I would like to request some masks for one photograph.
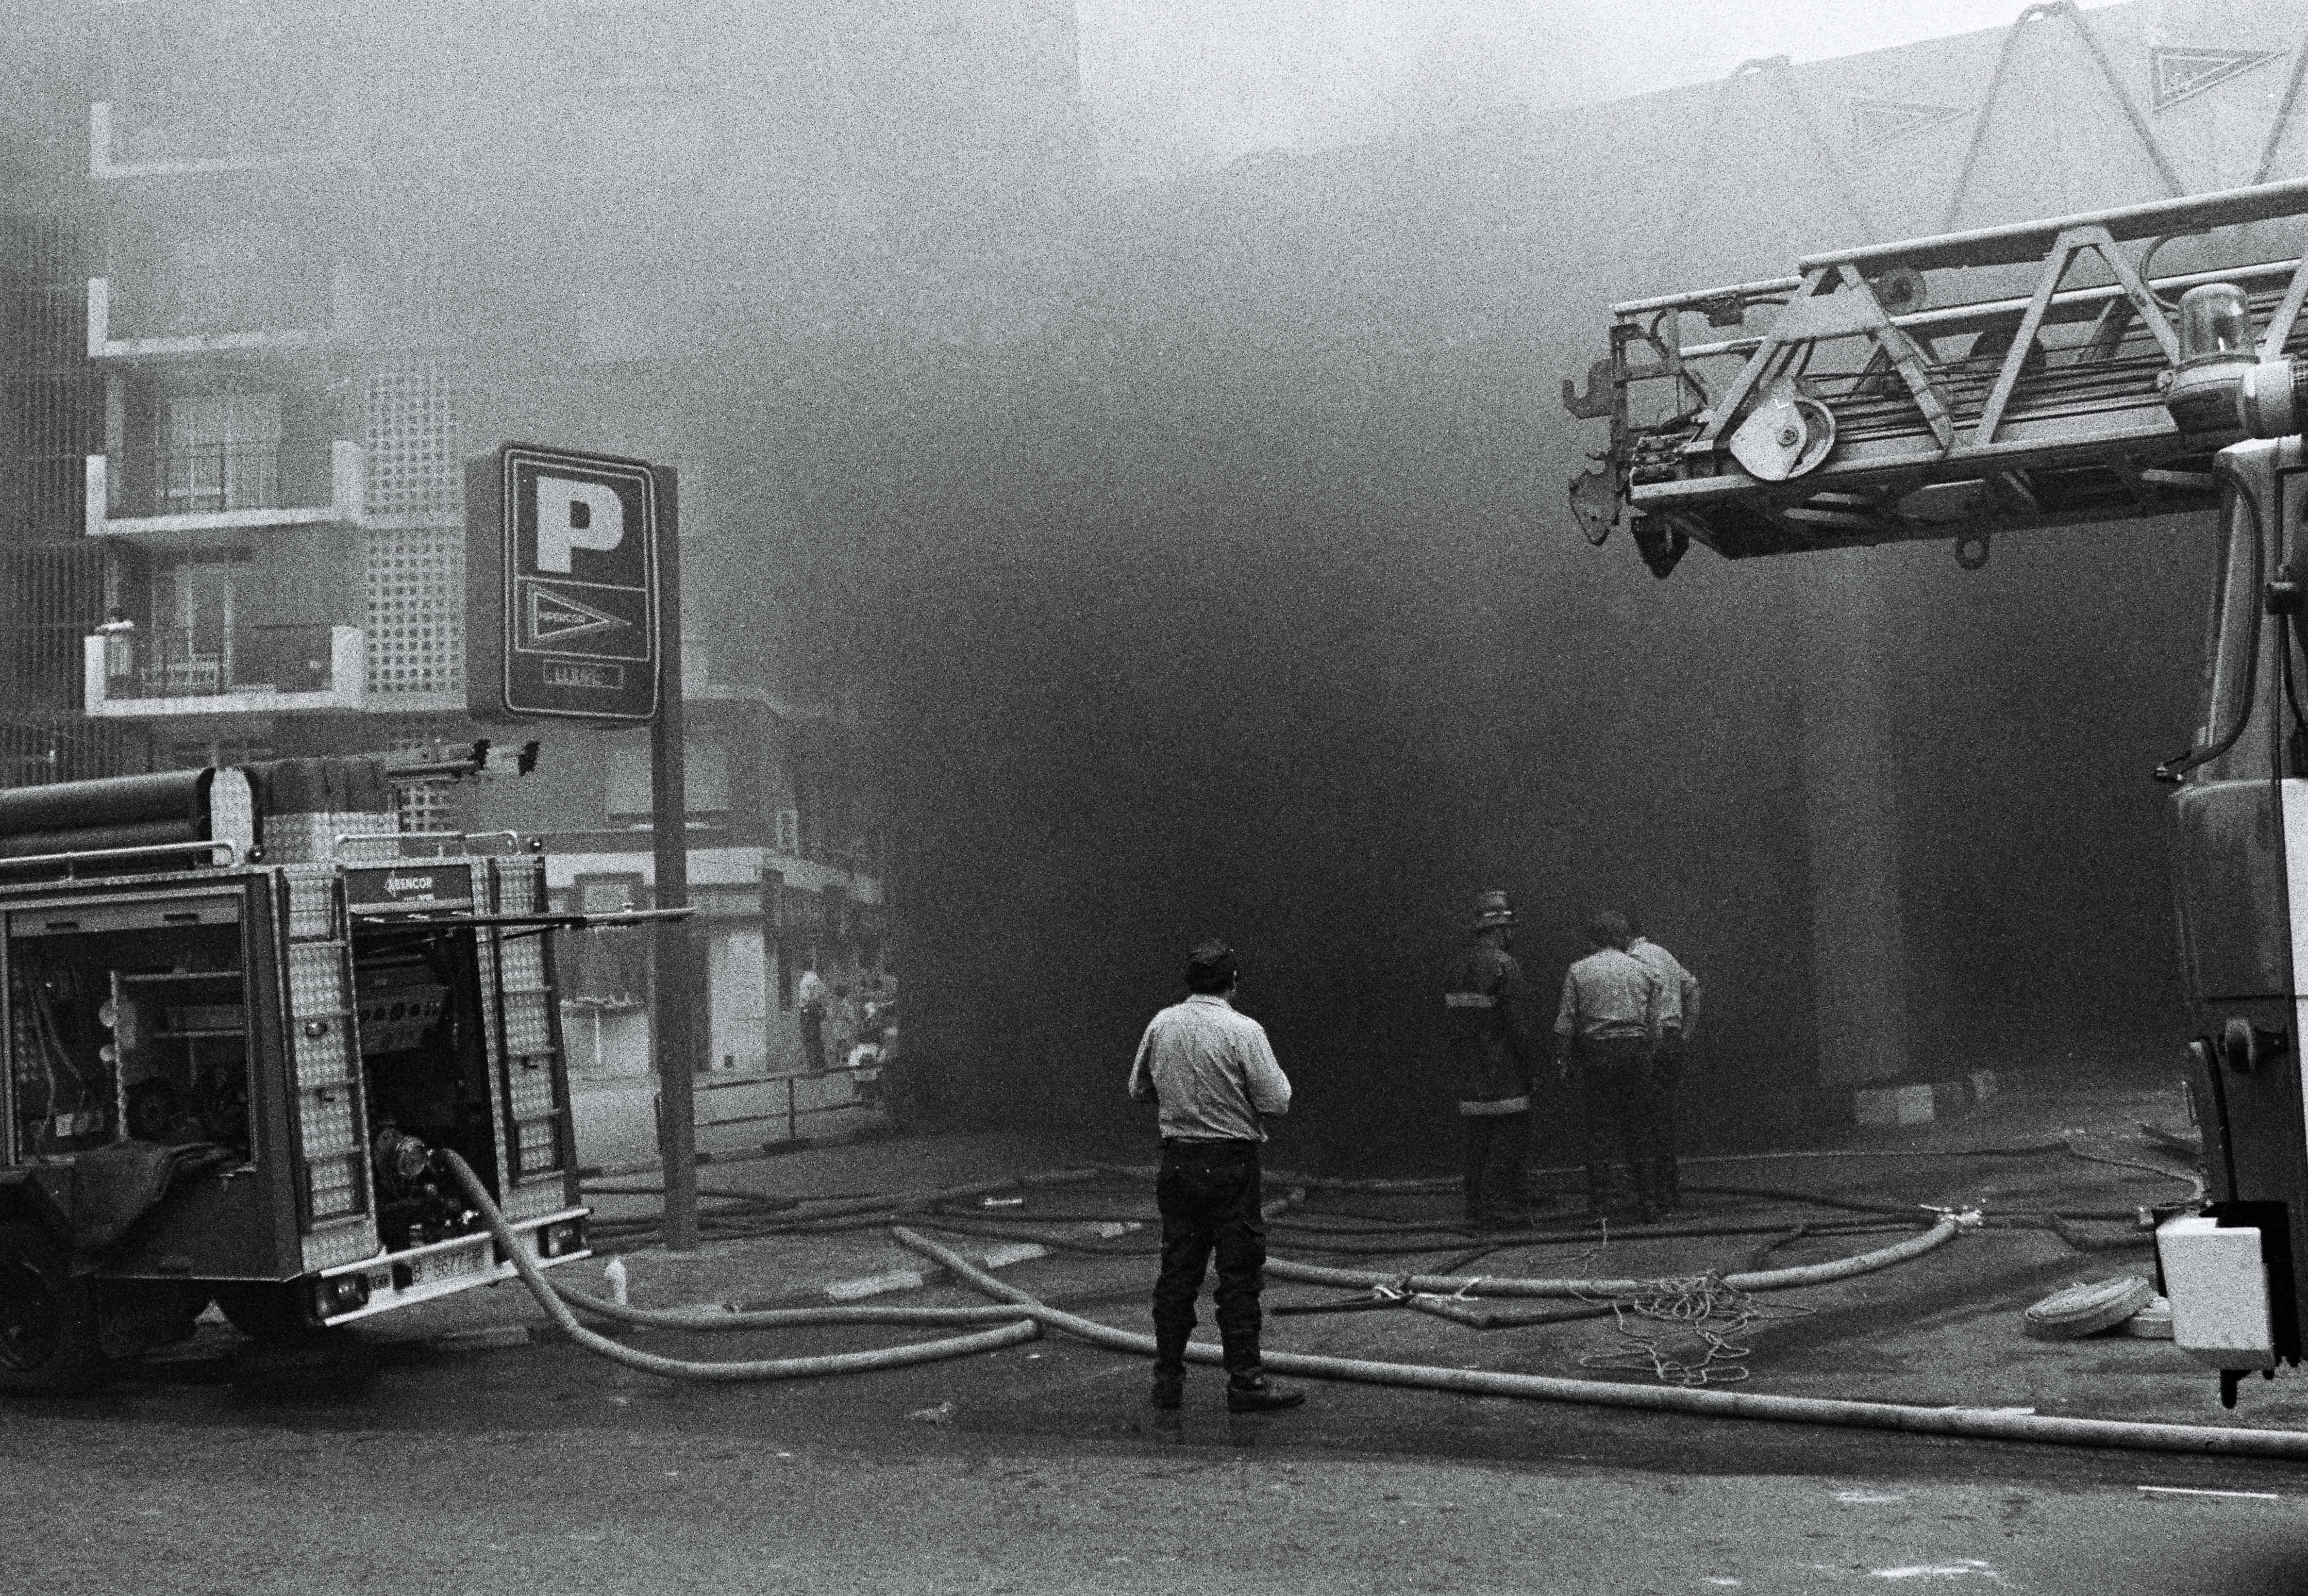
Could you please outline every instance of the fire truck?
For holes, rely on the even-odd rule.
[[[2308,1309],[2308,693],[2307,462],[2301,434],[2308,425],[2308,182],[2293,181],[1809,256],[1786,276],[1616,305],[1606,354],[1563,398],[1574,416],[1609,423],[1609,443],[1570,485],[1574,519],[1596,545],[1623,523],[1649,571],[1664,579],[1695,542],[1735,559],[1951,538],[1959,562],[1976,569],[2002,533],[2189,512],[2216,518],[2220,532],[2200,722],[2191,748],[2153,768],[2171,786],[2178,904],[2192,1028],[2184,1065],[2203,1137],[2207,1201],[2159,1224],[2157,1250],[2178,1345],[2218,1373],[2228,1405],[2244,1373],[2299,1363]]]
[[[514,1272],[446,1172],[441,1154],[460,1154],[481,1176],[533,1260],[548,1268],[588,1256],[553,969],[552,931],[679,914],[555,914],[548,910],[541,852],[522,837],[401,833],[381,762],[340,758],[155,774],[0,791],[0,1393],[50,1393],[84,1386],[110,1360],[185,1338],[211,1302],[241,1331],[262,1339],[293,1339],[507,1278]]]

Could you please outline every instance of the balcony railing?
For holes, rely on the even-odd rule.
[[[323,506],[332,502],[332,486],[329,442],[314,443],[230,442],[185,446],[116,460],[109,477],[109,509],[116,517],[172,514],[211,514],[231,511]]]
[[[330,691],[335,686],[331,627],[323,625],[278,625],[119,632],[105,638],[105,680],[107,699],[203,697],[250,692],[307,693]]]
[[[365,706],[365,648],[362,629],[349,626],[294,625],[205,629],[117,630],[83,639],[84,711],[92,717],[142,717],[307,711],[359,711]]]
[[[260,526],[359,520],[366,494],[365,458],[359,444],[349,441],[320,439],[287,442],[208,444],[88,457],[88,535],[95,536],[220,526]]]

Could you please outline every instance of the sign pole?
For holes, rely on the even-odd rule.
[[[659,1126],[665,1190],[661,1232],[670,1251],[691,1251],[698,1241],[694,1146],[695,983],[693,980],[693,947],[686,926],[669,919],[654,927],[654,1007],[650,1025],[662,1105]],[[658,535],[659,642],[658,712],[651,725],[652,828],[656,908],[681,907],[688,905],[681,589],[676,470],[654,467],[659,506]]]
[[[688,907],[676,470],[637,460],[530,444],[507,443],[467,463],[468,711],[478,720],[523,723],[540,718],[651,727],[654,879],[658,908]],[[668,1248],[686,1251],[697,1243],[693,1068],[701,1053],[695,1025],[705,995],[693,943],[677,920],[654,928],[652,1048],[659,1081],[658,1140],[666,1176],[663,1234]]]

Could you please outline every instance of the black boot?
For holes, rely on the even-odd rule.
[[[1225,1363],[1228,1373],[1227,1404],[1229,1412],[1238,1413],[1279,1411],[1296,1407],[1305,1401],[1305,1393],[1293,1388],[1276,1386],[1269,1380],[1262,1368],[1257,1335],[1228,1334],[1223,1336]]]
[[[1230,1374],[1227,1394],[1227,1404],[1229,1412],[1238,1413],[1287,1410],[1300,1405],[1305,1400],[1305,1392],[1271,1384],[1262,1368],[1249,1372]]]
[[[1181,1407],[1185,1370],[1184,1351],[1193,1327],[1157,1326],[1157,1348],[1150,1401],[1157,1410],[1174,1411]]]

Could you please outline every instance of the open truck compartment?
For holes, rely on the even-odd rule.
[[[478,1172],[533,1257],[548,1265],[584,1256],[584,1238],[553,971],[541,855],[515,838],[484,852],[462,837],[400,835],[374,761],[316,760],[102,783],[0,793],[0,1021],[9,1059],[0,1076],[0,1389],[50,1389],[84,1372],[56,1349],[108,1317],[163,1340],[212,1300],[252,1333],[292,1333],[357,1319],[513,1274],[436,1155],[454,1151]]]

